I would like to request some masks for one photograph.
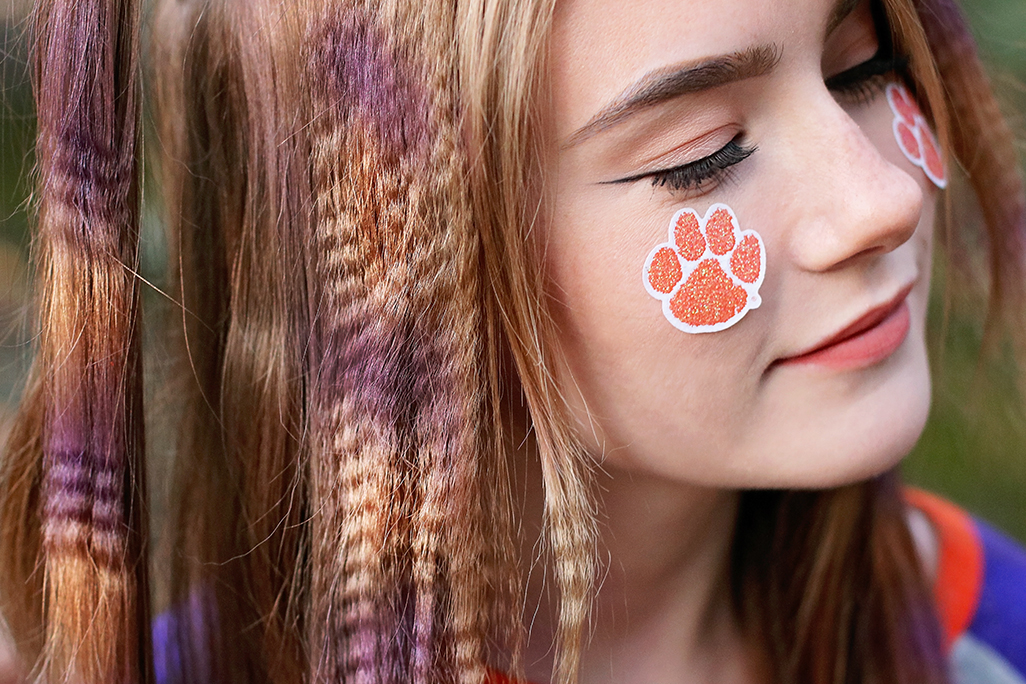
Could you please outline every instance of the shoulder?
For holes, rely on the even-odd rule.
[[[976,530],[982,547],[984,572],[976,610],[965,636],[966,645],[961,650],[968,651],[970,645],[976,645],[975,651],[982,652],[986,649],[1003,659],[1019,676],[1018,682],[1026,682],[1026,552],[1022,547],[982,521],[974,520]]]
[[[928,493],[912,489],[906,495],[909,503],[927,517],[936,535],[935,595],[951,656],[953,680],[958,684],[1026,684],[1026,549],[984,522],[974,518],[953,504]]]

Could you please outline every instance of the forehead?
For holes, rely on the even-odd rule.
[[[550,71],[553,98],[557,114],[556,129],[564,131],[581,123],[646,73],[669,66],[746,50],[758,45],[777,44],[785,56],[812,47],[818,50],[830,19],[839,4],[839,0],[627,0],[559,0],[556,4],[552,33]]]

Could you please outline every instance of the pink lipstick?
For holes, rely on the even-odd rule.
[[[880,362],[892,355],[902,344],[909,332],[911,323],[906,290],[895,303],[871,311],[833,337],[809,351],[778,361],[780,365],[814,364],[833,369],[855,369],[867,367]]]

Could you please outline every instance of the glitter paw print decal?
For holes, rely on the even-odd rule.
[[[761,300],[758,291],[763,281],[765,270],[765,251],[761,237],[753,230],[739,231],[738,221],[732,210],[724,204],[713,204],[702,218],[692,209],[685,208],[675,214],[670,224],[668,242],[657,245],[647,257],[643,272],[644,285],[649,294],[661,301],[664,316],[677,329],[690,333],[718,332],[734,325],[750,310],[760,306]]]
[[[903,85],[892,83],[886,87],[887,100],[894,114],[893,131],[900,148],[909,161],[922,168],[931,181],[940,188],[947,187],[946,170],[937,141],[925,118],[911,94]]]

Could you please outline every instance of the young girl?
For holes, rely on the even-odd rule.
[[[935,234],[952,252],[969,228],[945,225],[935,211],[952,176],[963,169],[985,218],[994,322],[1015,321],[1022,308],[1024,201],[1013,148],[960,15],[950,0],[596,0],[164,1],[156,11],[152,59],[162,187],[175,256],[182,370],[167,380],[178,411],[172,521],[166,550],[148,545],[137,278],[139,195],[138,6],[131,0],[46,0],[37,7],[40,337],[36,374],[7,455],[2,515],[5,613],[26,659],[44,681],[98,682],[747,682],[1021,682],[1026,678],[1022,552],[946,503],[902,488],[894,469],[919,436],[930,404],[924,325]],[[155,579],[170,586],[169,608],[151,618],[149,558]]]

